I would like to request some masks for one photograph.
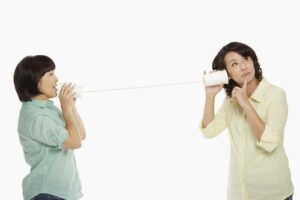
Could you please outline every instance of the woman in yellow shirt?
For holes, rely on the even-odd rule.
[[[228,128],[231,147],[230,152],[229,179],[228,184],[228,200],[292,200],[292,196],[294,191],[287,157],[284,148],[283,140],[284,136],[284,128],[287,118],[288,109],[284,90],[276,86],[269,83],[263,76],[256,54],[252,48],[245,44],[238,42],[231,42],[223,47],[218,53],[214,59],[212,65],[213,70],[226,70],[229,78],[229,83],[224,85],[212,86],[205,87],[205,101],[203,117],[200,128],[205,138],[211,138],[216,136],[221,133],[224,129]],[[226,93],[226,97],[219,111],[215,115],[214,108],[215,96],[224,88]]]

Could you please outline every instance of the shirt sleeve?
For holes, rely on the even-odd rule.
[[[260,141],[257,141],[257,145],[262,148],[266,151],[270,153],[271,152],[275,149],[282,140],[283,136],[284,129],[286,122],[288,113],[288,109],[285,92],[282,90],[277,90],[275,91],[274,91],[270,98],[271,102],[269,103],[269,107],[267,111],[267,119],[265,123],[265,128],[262,134]]]
[[[200,130],[205,138],[211,138],[215,137],[221,133],[227,126],[227,111],[229,100],[228,98],[225,98],[220,108],[216,114],[215,115],[213,121],[209,123],[207,127],[203,128],[202,120],[201,119],[200,126]]]
[[[63,149],[63,142],[67,139],[68,135],[68,133],[64,126],[58,123],[52,118],[51,117],[44,114],[39,114],[41,115],[36,116],[32,124],[32,127],[30,131],[30,136],[33,140],[37,141],[54,148],[59,149]]]

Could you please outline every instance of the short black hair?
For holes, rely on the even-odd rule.
[[[262,80],[263,76],[262,74],[262,70],[258,61],[258,59],[254,50],[249,46],[240,42],[231,42],[229,43],[223,47],[221,49],[218,53],[213,60],[212,65],[212,69],[215,70],[226,70],[226,65],[224,59],[224,58],[228,52],[234,52],[246,58],[250,56],[253,61],[255,70],[255,76],[259,81]],[[225,92],[227,96],[231,97],[231,93],[234,87],[239,85],[234,81],[235,80],[230,79],[228,84],[224,84],[224,86]]]
[[[31,101],[32,97],[37,95],[41,93],[38,89],[38,83],[42,77],[45,73],[55,69],[55,64],[52,59],[47,56],[43,55],[36,55],[34,56],[27,56],[22,59],[18,64],[16,67],[14,74],[14,83],[16,91],[21,102],[24,102]]]

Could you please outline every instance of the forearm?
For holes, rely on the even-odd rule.
[[[65,140],[64,144],[64,148],[69,149],[73,149],[80,148],[81,146],[81,137],[79,133],[80,132],[75,118],[73,112],[69,111],[67,112],[63,112],[63,116],[66,124],[66,128],[68,131],[69,135],[67,139]]]
[[[255,110],[251,104],[249,103],[244,109],[246,116],[247,120],[249,123],[253,133],[258,141],[260,141],[262,135],[265,128],[265,124]]]
[[[84,127],[83,122],[75,106],[73,109],[73,114],[76,121],[76,123],[78,127],[81,139],[82,140],[84,140],[86,136],[85,128]]]
[[[206,97],[205,102],[204,111],[202,120],[202,124],[203,128],[206,128],[210,122],[212,122],[214,118],[214,106],[215,98],[213,97]]]

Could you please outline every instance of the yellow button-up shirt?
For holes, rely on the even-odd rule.
[[[263,79],[258,86],[249,99],[250,102],[260,117],[265,123],[265,128],[260,141],[256,139],[245,116],[244,112],[237,102],[231,98],[226,97],[220,109],[215,115],[214,120],[204,129],[200,124],[200,128],[205,138],[211,138],[216,136],[222,132],[227,127],[231,145],[230,154],[229,177],[228,186],[228,200],[283,200],[292,194],[294,190],[287,158],[283,144],[284,132],[284,128],[287,118],[288,110],[285,93],[281,88],[272,85]]]

